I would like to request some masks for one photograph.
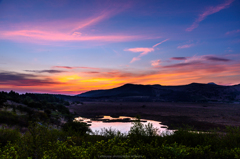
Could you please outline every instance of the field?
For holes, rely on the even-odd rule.
[[[76,112],[79,116],[88,117],[95,117],[99,115],[120,116],[129,116],[134,117],[139,114],[141,118],[144,119],[154,120],[162,122],[164,125],[168,125],[170,129],[173,129],[180,126],[187,125],[192,127],[198,130],[208,130],[216,128],[223,128],[226,126],[240,126],[240,104],[212,103],[177,103],[155,102],[85,102],[81,104],[73,104],[69,106],[70,112]]]

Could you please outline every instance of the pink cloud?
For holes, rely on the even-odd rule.
[[[125,49],[125,51],[129,51],[137,53],[138,52],[142,52],[140,55],[140,57],[149,53],[150,52],[154,51],[154,49],[152,48],[131,48],[129,49]]]
[[[132,63],[139,60],[141,59],[139,57],[135,57],[129,62]]]
[[[75,32],[79,32],[78,30],[85,28],[89,26],[94,25],[113,16],[118,12],[116,11],[104,11],[101,13],[95,13],[95,15],[88,17],[80,19],[75,19],[77,18],[71,19],[65,19],[49,21],[44,21],[40,23],[38,22],[28,22],[13,24],[6,24],[6,26],[8,25],[11,30],[32,30],[51,31],[55,31],[64,32],[69,34],[73,34]]]
[[[45,76],[42,76],[34,74],[26,74],[14,72],[0,72],[0,87],[6,90],[6,89],[10,90],[13,88],[16,90],[33,90],[33,92],[50,92],[61,93],[65,94],[68,92],[72,92],[72,94],[77,94],[82,91],[97,89],[101,88],[102,89],[113,88],[121,85],[125,83],[148,84],[177,85],[184,84],[188,84],[193,82],[206,83],[210,82],[219,83],[239,83],[239,73],[240,67],[239,58],[235,57],[234,61],[230,61],[222,57],[217,57],[213,55],[205,55],[201,56],[188,57],[192,61],[185,61],[185,63],[175,63],[171,65],[161,65],[155,66],[147,70],[141,70],[131,69],[127,71],[125,69],[121,70],[113,69],[100,69],[100,71],[85,71],[83,72],[80,70],[82,81],[78,82],[67,81],[63,83],[64,82],[59,82],[58,78],[53,78],[49,75]],[[64,66],[54,66],[60,68],[72,69],[76,67]],[[160,63],[161,61],[156,60],[152,62]],[[84,67],[78,67],[81,68],[86,68]],[[74,70],[75,73],[78,72]],[[37,87],[40,85],[42,87]]]
[[[77,36],[81,36],[83,34],[79,32],[75,32],[71,35]]]
[[[139,58],[141,57],[148,54],[149,53],[155,50],[154,49],[154,48],[159,45],[162,44],[162,43],[167,41],[168,40],[170,39],[166,39],[161,42],[154,45],[153,47],[149,48],[131,48],[123,50],[125,51],[130,51],[135,53],[138,52],[142,52],[138,57],[134,57],[131,61],[130,63],[132,63],[141,59]]]
[[[76,22],[74,28],[73,30],[72,28],[72,32],[74,32],[80,29],[82,29],[88,26],[94,25],[102,21],[114,16],[115,15],[121,12],[127,8],[129,8],[131,5],[131,3],[114,2],[113,4],[112,2],[108,4],[109,6],[108,8],[104,8],[103,10],[95,12],[96,12],[95,15],[80,22]]]
[[[92,35],[88,33],[84,33],[81,29],[85,28],[89,26],[94,25],[102,21],[115,15],[123,10],[129,6],[124,6],[116,8],[113,7],[107,10],[100,11],[97,13],[93,13],[94,16],[82,19],[64,19],[56,21],[48,21],[39,23],[39,22],[24,23],[14,24],[5,24],[7,29],[0,29],[0,39],[5,39],[17,41],[31,42],[42,43],[42,41],[106,41],[110,42],[129,41],[141,38],[140,36],[135,36],[119,34],[113,34],[105,35],[107,34],[99,35]]]
[[[107,12],[103,13],[103,14],[96,17],[91,18],[83,22],[77,24],[78,26],[73,29],[72,28],[72,32],[76,31],[83,28],[97,23],[109,17],[110,17],[111,13],[110,15],[110,12]]]
[[[156,44],[151,48],[153,48],[163,43],[164,42],[168,41],[170,39],[167,39],[163,40],[163,41]]]
[[[237,30],[229,31],[225,33],[225,35],[229,35],[239,33],[240,31],[240,29]]]
[[[180,46],[177,47],[178,49],[189,48],[195,45],[193,44],[188,44]]]
[[[105,35],[95,36],[97,35],[90,36],[92,35],[83,36],[80,34],[69,34],[57,32],[48,31],[32,30],[20,30],[16,31],[10,31],[0,32],[1,38],[4,39],[8,39],[20,41],[24,41],[23,40],[31,42],[32,40],[36,40],[55,41],[112,41],[116,42],[121,41],[127,41],[139,38],[140,37],[135,36],[123,35]]]
[[[78,67],[64,66],[54,66],[51,68],[56,68],[69,69],[79,69],[77,68],[84,69],[92,69],[97,70],[100,68],[88,67]]]
[[[114,79],[114,81],[118,81],[122,82],[127,80],[130,83],[153,84],[159,83],[160,84],[169,84],[173,85],[186,84],[193,82],[199,82],[206,83],[213,80],[216,84],[216,79],[219,81],[223,80],[224,81],[229,81],[229,77],[231,77],[234,75],[238,75],[240,71],[238,71],[240,67],[239,62],[232,61],[227,63],[224,59],[216,58],[217,57],[212,58],[213,55],[206,55],[202,56],[194,57],[189,57],[192,61],[181,62],[170,65],[160,65],[160,60],[151,61],[151,63],[158,63],[158,65],[154,66],[150,69],[146,71],[141,71],[131,70],[129,73],[124,70],[114,70],[106,71],[96,74],[92,74],[92,78],[107,78]],[[236,82],[238,79],[238,77],[234,77],[231,81]],[[222,61],[225,63],[219,63],[216,61]]]
[[[151,60],[151,65],[154,66],[158,66],[160,64],[161,60],[153,60],[152,62]]]
[[[190,27],[185,30],[188,31],[189,31],[189,32],[193,30],[198,27],[200,22],[204,20],[206,17],[210,15],[218,12],[223,9],[227,8],[234,0],[227,0],[225,3],[218,5],[215,7],[210,7],[205,11],[201,14],[199,16],[195,21]]]
[[[135,57],[129,62],[132,63],[141,59],[140,57],[141,57],[148,54],[150,52],[154,51],[154,49],[152,48],[129,48],[131,49],[126,49],[123,51],[130,51],[135,53],[139,52],[143,52],[137,57]]]

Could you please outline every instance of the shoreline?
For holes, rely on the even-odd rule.
[[[80,116],[88,118],[94,118],[99,115],[118,116],[124,116],[135,117],[139,115],[141,119],[145,119],[158,121],[162,124],[167,126],[171,130],[188,125],[194,129],[202,131],[207,131],[219,128],[220,130],[225,129],[226,126],[240,126],[240,114],[236,113],[240,111],[240,104],[230,104],[208,103],[188,103],[150,102],[85,102],[80,105],[70,105],[68,108],[73,112]]]

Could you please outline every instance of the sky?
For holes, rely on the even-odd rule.
[[[13,90],[21,93],[30,92],[75,95],[91,90],[116,88],[127,83],[140,84],[183,85],[193,83],[206,83],[213,82],[220,85],[235,85],[240,83],[240,0],[126,0],[33,0],[0,0],[0,91],[8,91]]]

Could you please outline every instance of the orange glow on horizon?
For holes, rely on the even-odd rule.
[[[151,68],[151,71],[141,72],[136,71],[128,72],[123,71],[119,70],[111,70],[99,69],[98,73],[85,73],[86,69],[84,72],[77,72],[77,70],[55,74],[48,76],[39,77],[38,79],[26,79],[22,81],[13,81],[6,83],[0,83],[0,87],[4,90],[26,91],[43,93],[66,94],[73,95],[78,94],[92,90],[109,89],[121,86],[127,83],[148,85],[149,84],[172,85],[184,85],[189,84],[195,82],[202,83],[206,83],[213,82],[217,84],[225,84],[221,81],[229,81],[224,85],[238,84],[240,65],[238,64],[232,64],[228,66],[222,65],[215,65],[207,64],[199,68],[198,65],[194,68],[194,66],[183,67],[177,68]],[[30,84],[27,82],[30,81]],[[229,69],[222,69],[227,68]]]
[[[66,82],[79,80],[82,78],[77,75],[69,75],[67,76],[61,76],[56,79],[61,82]]]

